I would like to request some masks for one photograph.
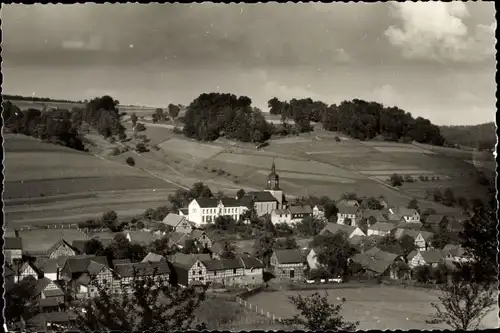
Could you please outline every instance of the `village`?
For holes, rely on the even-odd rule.
[[[458,235],[468,215],[421,214],[418,208],[393,207],[382,198],[361,200],[344,198],[335,202],[336,212],[332,217],[331,209],[320,204],[310,205],[298,199],[289,203],[279,184],[279,176],[273,162],[264,191],[241,193],[236,197],[203,197],[191,199],[187,207],[179,208],[177,212],[170,212],[158,223],[164,226],[155,231],[147,226],[117,233],[114,238],[95,238],[87,236],[71,241],[62,238],[47,249],[40,251],[21,236],[27,232],[16,230],[13,236],[5,237],[4,253],[6,260],[4,275],[6,290],[28,277],[36,279],[36,296],[39,300],[40,312],[38,316],[45,326],[71,322],[74,318],[66,305],[68,293],[75,299],[85,299],[97,296],[99,292],[92,280],[108,286],[112,292],[124,293],[135,276],[150,276],[161,277],[173,285],[183,287],[205,285],[212,290],[240,289],[247,290],[270,284],[295,285],[333,283],[348,283],[352,280],[363,281],[415,281],[434,284],[445,272],[452,271],[456,263],[466,260],[465,253],[451,235]],[[294,231],[298,224],[318,224],[322,226],[306,246],[300,246],[288,237],[269,236],[277,246],[264,251],[236,253],[224,238],[224,232],[217,234],[210,231],[220,218],[248,225],[256,220],[266,221],[275,227]],[[113,244],[126,247],[140,246],[150,251],[140,258],[137,254],[124,254],[118,259],[112,259],[103,251],[96,251],[96,247],[102,249]],[[331,264],[341,262],[342,252],[348,253],[345,265]],[[367,208],[366,200],[377,203],[375,209]]]

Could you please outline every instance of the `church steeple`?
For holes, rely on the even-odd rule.
[[[266,189],[271,190],[280,190],[279,185],[279,177],[277,173],[276,174],[276,169],[274,160],[274,156],[273,158],[273,162],[271,168],[271,172],[268,176],[268,179]]]

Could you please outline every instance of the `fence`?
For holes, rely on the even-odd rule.
[[[43,229],[41,230],[52,229],[76,229],[81,230],[78,226],[77,224],[62,223],[58,224],[36,225],[21,226],[16,230],[23,231],[33,231]]]
[[[239,304],[244,307],[252,311],[273,321],[273,323],[283,323],[283,319],[272,312],[264,310],[263,308],[260,308],[255,305],[252,304],[246,300],[240,297],[237,297],[236,299],[238,303]]]

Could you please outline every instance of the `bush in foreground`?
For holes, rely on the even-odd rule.
[[[135,166],[135,161],[133,157],[129,157],[126,159],[126,163],[130,166]]]

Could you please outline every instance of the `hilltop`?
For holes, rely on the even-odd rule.
[[[478,149],[494,149],[497,140],[496,137],[496,126],[494,122],[485,123],[477,125],[457,126],[440,126],[441,133],[450,144],[459,145],[465,147],[470,147]]]

